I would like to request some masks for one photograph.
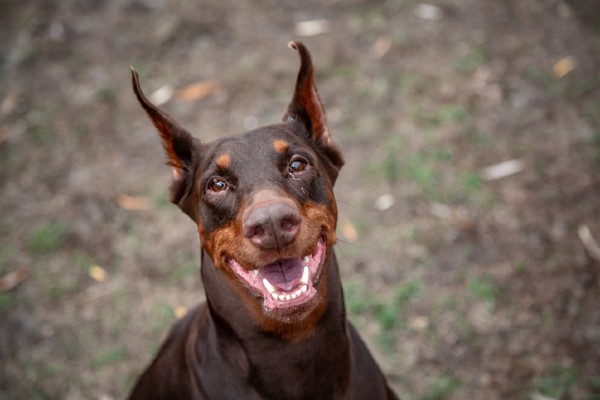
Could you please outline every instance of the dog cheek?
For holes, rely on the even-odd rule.
[[[337,222],[336,214],[332,213],[330,209],[325,205],[313,202],[306,202],[302,208],[302,213],[306,218],[307,221],[311,221],[311,225],[316,229],[321,229],[325,232],[327,240],[327,245],[330,246],[334,244],[337,240],[335,231],[336,229],[336,220]]]
[[[232,253],[232,251],[239,247],[238,240],[241,234],[235,223],[231,222],[219,228],[208,233],[199,226],[199,232],[204,250],[210,255],[214,264],[217,268],[222,269],[226,267],[224,256]]]

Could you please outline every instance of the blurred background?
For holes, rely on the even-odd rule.
[[[121,399],[150,360],[173,322],[204,297],[199,276],[199,248],[194,224],[167,199],[170,176],[157,135],[131,93],[129,65],[136,66],[147,94],[205,142],[279,120],[291,96],[298,65],[297,55],[285,46],[289,40],[303,40],[313,54],[320,94],[327,109],[330,128],[347,161],[335,188],[340,210],[338,255],[341,264],[349,316],[363,335],[398,394],[406,399],[600,399],[600,4],[594,0],[376,0],[238,1],[230,0],[0,0],[0,399]]]

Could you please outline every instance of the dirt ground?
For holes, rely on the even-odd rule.
[[[165,165],[158,137],[130,92],[129,65],[137,67],[146,92],[163,96],[164,108],[204,141],[278,121],[291,95],[298,63],[296,54],[285,47],[289,40],[302,39],[314,55],[319,92],[327,109],[330,128],[347,161],[335,190],[340,207],[338,257],[341,261],[348,312],[402,399],[600,399],[600,36],[597,2],[544,0],[376,0],[240,1],[134,0],[2,0],[0,8],[0,399],[124,399],[133,381],[150,360],[174,320],[204,297],[199,277],[198,239],[193,224],[167,200],[170,172]]]

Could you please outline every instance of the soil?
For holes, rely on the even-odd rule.
[[[170,175],[156,134],[130,90],[130,65],[138,69],[146,93],[166,92],[164,108],[205,142],[279,120],[289,100],[298,65],[297,56],[285,46],[289,40],[301,39],[313,53],[320,95],[327,108],[329,127],[347,162],[335,187],[340,210],[337,252],[343,272],[348,312],[402,399],[600,399],[600,35],[598,2],[582,0],[465,0],[289,1],[174,0],[3,0],[0,9],[0,399],[123,399],[176,319],[203,299],[195,225],[167,199]],[[510,161],[497,177],[486,168]]]

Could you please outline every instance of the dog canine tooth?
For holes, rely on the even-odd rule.
[[[252,270],[251,273],[254,278],[256,278],[258,274],[258,270]]]
[[[274,294],[275,290],[275,289],[266,278],[263,278],[263,284],[270,294]]]
[[[303,260],[304,260],[305,263],[308,263],[310,259],[309,260],[309,256],[305,256]]]
[[[308,285],[309,281],[309,267],[306,265],[305,264],[302,276],[300,280],[300,282],[306,285]]]

